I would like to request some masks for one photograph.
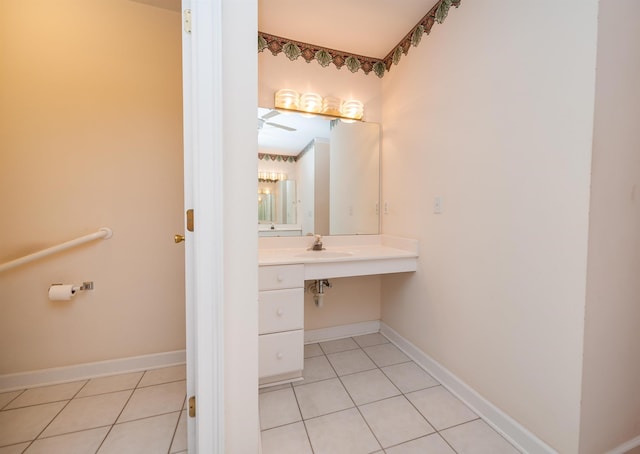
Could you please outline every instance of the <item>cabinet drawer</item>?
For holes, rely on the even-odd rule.
[[[259,266],[259,290],[269,290],[301,287],[304,287],[304,265],[281,265],[277,266]]]
[[[267,334],[259,336],[259,378],[266,377],[298,371],[303,369],[303,363],[304,359],[303,346],[304,339],[303,330],[297,330],[281,333]]]
[[[259,292],[259,333],[261,334],[303,329],[304,325],[304,290],[301,288],[266,291]]]

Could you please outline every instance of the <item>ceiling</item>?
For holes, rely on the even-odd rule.
[[[280,113],[274,110],[258,107],[258,118],[265,118],[265,123],[258,130],[258,153],[274,154],[290,156],[297,156],[309,142],[315,138],[322,138],[329,139],[329,119],[318,116],[305,116],[293,113]],[[290,131],[279,127],[283,126],[295,129],[295,131]],[[263,122],[258,120],[259,124]]]
[[[394,48],[429,11],[438,2],[436,0],[258,0],[258,28],[261,32],[319,46],[369,57],[381,59],[391,52]]]

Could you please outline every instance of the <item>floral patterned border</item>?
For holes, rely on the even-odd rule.
[[[268,161],[268,160],[282,162],[289,162],[293,163],[297,161],[297,156],[284,155],[268,154],[262,153],[258,153],[258,159]]]
[[[326,67],[332,63],[339,69],[345,66],[353,73],[362,70],[366,75],[372,71],[381,79],[384,75],[385,71],[389,71],[393,63],[397,65],[403,55],[407,54],[411,46],[416,47],[420,42],[424,33],[429,34],[434,23],[442,23],[446,18],[451,6],[459,7],[462,0],[439,0],[434,6],[422,19],[384,59],[368,57],[318,46],[268,34],[258,31],[258,52],[263,52],[266,48],[275,56],[282,52],[292,61],[302,56],[307,63],[315,59],[321,66]]]
[[[383,60],[384,62],[386,71],[390,71],[392,64],[398,64],[402,56],[407,54],[411,46],[417,47],[425,33],[428,35],[436,22],[442,24],[448,15],[449,9],[453,6],[458,8],[462,0],[440,0],[404,38],[400,42]]]
[[[352,72],[356,72],[361,69],[366,75],[373,70],[381,78],[385,71],[384,62],[380,59],[352,54],[337,50],[325,48],[264,33],[258,31],[258,53],[268,49],[275,56],[282,52],[292,61],[300,57],[304,58],[307,63],[315,59],[321,66],[326,67],[332,63],[339,69],[345,66]]]

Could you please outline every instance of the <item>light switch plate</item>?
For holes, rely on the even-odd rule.
[[[442,197],[438,196],[434,198],[433,209],[433,213],[436,214],[441,214],[442,212]]]

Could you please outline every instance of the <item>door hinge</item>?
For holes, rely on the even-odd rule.
[[[191,9],[185,9],[183,13],[183,24],[184,32],[189,33],[191,33],[192,28],[191,15]]]
[[[194,210],[189,208],[186,212],[186,226],[188,231],[193,232],[194,230]]]
[[[191,396],[189,399],[189,406],[188,404],[189,412],[189,416],[191,417],[195,417],[196,415],[196,398],[195,396]]]

